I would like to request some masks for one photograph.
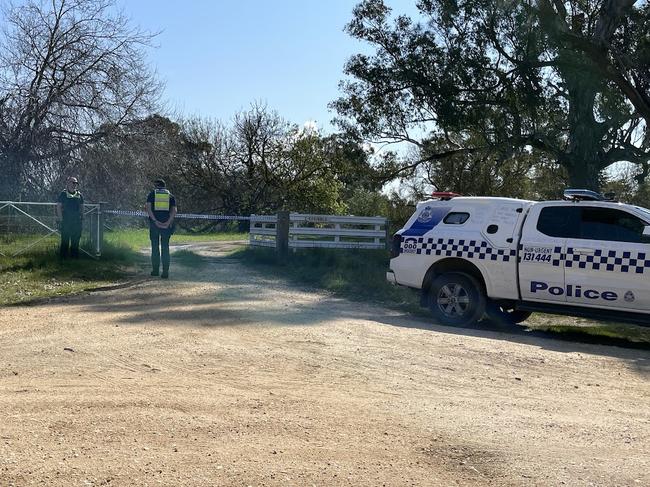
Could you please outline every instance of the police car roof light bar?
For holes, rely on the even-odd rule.
[[[461,195],[457,193],[451,192],[433,192],[431,196],[435,199],[440,199],[438,200],[444,201],[449,200],[455,197],[460,197]]]
[[[590,190],[582,189],[566,189],[563,194],[566,200],[585,201],[606,201],[608,198],[599,193]]]

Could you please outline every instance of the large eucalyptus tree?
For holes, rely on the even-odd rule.
[[[646,0],[418,0],[419,17],[393,16],[382,0],[364,0],[354,10],[353,18],[346,28],[350,35],[370,44],[374,53],[354,55],[344,68],[349,79],[341,83],[343,96],[331,104],[339,112],[341,126],[356,130],[371,140],[412,143],[420,149],[420,158],[404,170],[421,163],[454,157],[509,158],[539,156],[541,161],[553,160],[567,170],[570,185],[598,189],[600,172],[617,161],[628,161],[638,165],[639,182],[648,175],[650,156],[650,3]]]

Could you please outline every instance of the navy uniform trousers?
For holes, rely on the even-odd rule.
[[[161,229],[150,223],[150,231],[149,229],[152,250],[151,255],[152,270],[155,272],[159,271],[161,258],[162,256],[162,268],[163,274],[168,274],[170,263],[169,241],[173,232],[173,228]]]
[[[63,260],[69,256],[73,258],[79,258],[79,243],[82,231],[82,223],[81,219],[75,218],[68,218],[64,217],[61,224],[61,235],[60,256]]]

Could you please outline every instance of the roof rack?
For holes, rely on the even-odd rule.
[[[440,199],[438,200],[444,201],[449,200],[455,197],[460,197],[461,195],[457,193],[451,192],[433,192],[431,196],[435,199]]]
[[[615,194],[613,193],[608,193],[604,195],[591,190],[581,189],[566,189],[563,193],[564,199],[568,200],[579,201],[613,201]]]

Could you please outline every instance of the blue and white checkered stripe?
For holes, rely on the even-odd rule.
[[[580,254],[576,253],[574,248],[569,247],[567,251],[565,267],[570,268],[574,268],[601,271],[642,274],[650,267],[650,260],[646,252],[635,252],[595,249],[593,254]]]
[[[650,254],[646,252],[637,252],[595,249],[593,254],[578,254],[573,247],[568,247],[566,253],[562,252],[562,247],[557,246],[553,248],[550,262],[546,261],[539,263],[559,267],[564,265],[568,268],[573,268],[609,272],[643,274],[650,268]],[[499,249],[492,247],[487,241],[473,240],[462,240],[439,238],[430,238],[418,237],[415,247],[411,246],[410,250],[404,250],[404,243],[413,241],[407,237],[402,243],[400,252],[421,255],[433,255],[443,257],[454,257],[492,261],[507,262],[516,258],[517,252],[513,249]],[[520,245],[520,252],[524,247]]]
[[[487,241],[471,240],[462,240],[437,238],[430,238],[418,237],[416,247],[410,252],[405,252],[404,247],[404,243],[410,239],[403,240],[400,252],[407,253],[430,255],[494,261],[507,262],[516,257],[516,249],[499,249],[492,247]]]
[[[556,246],[555,248],[554,246],[552,257],[552,262],[551,260],[553,266],[561,266],[563,262],[564,262],[566,258],[566,254],[562,251],[562,247],[560,247]]]
[[[568,247],[566,253],[562,252],[562,248],[558,246],[553,248],[551,260],[551,265],[555,267],[565,266],[567,268],[592,270],[610,272],[643,274],[646,269],[650,268],[650,255],[645,252],[636,252],[595,249],[593,254],[578,253],[573,247]],[[520,252],[524,249],[520,244]],[[519,262],[522,262],[520,255]]]

